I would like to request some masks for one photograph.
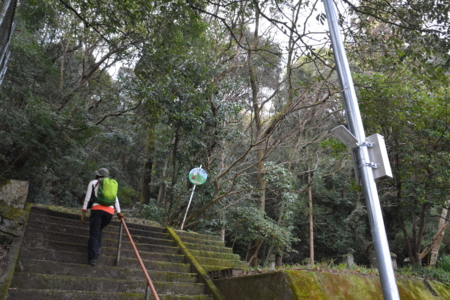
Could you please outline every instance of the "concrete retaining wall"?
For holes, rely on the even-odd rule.
[[[327,300],[331,299],[336,300],[383,300],[383,296],[380,282],[378,277],[344,273],[317,272],[297,270],[289,270],[257,275],[220,279],[214,281],[214,282],[226,299],[241,300],[293,300],[308,299]],[[427,300],[450,299],[450,287],[437,282],[417,279],[404,279],[402,278],[397,280],[401,300]]]

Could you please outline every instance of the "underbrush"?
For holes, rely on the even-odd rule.
[[[395,271],[398,276],[417,278],[429,280],[433,280],[438,281],[445,284],[450,284],[450,273],[439,267],[429,267],[411,266],[404,267]]]

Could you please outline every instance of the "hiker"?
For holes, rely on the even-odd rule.
[[[118,198],[115,195],[115,201],[112,197],[113,204],[110,206],[101,205],[95,201],[99,201],[97,198],[101,179],[109,178],[109,171],[105,168],[101,168],[95,172],[95,180],[91,181],[88,186],[83,206],[81,217],[81,222],[86,223],[86,213],[87,209],[91,209],[91,212],[89,220],[90,228],[90,236],[88,242],[88,264],[92,266],[96,266],[98,259],[98,255],[100,254],[102,245],[102,231],[110,222],[116,209],[118,218],[121,219],[125,217],[121,212]],[[92,204],[89,204],[90,200]]]

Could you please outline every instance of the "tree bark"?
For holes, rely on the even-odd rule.
[[[252,94],[252,100],[254,120],[256,131],[254,135],[257,141],[258,140],[262,132],[261,108],[258,99],[259,89],[257,79],[257,75],[254,69],[253,62],[253,49],[256,49],[258,45],[259,13],[255,10],[255,29],[253,37],[253,41],[251,41],[247,55],[247,63]],[[257,154],[258,159],[257,166],[257,177],[259,192],[257,203],[258,210],[265,212],[266,188],[266,181],[264,178],[264,144],[258,145]],[[258,265],[258,254],[259,250],[262,245],[262,240],[255,240],[250,243],[249,254],[250,254],[249,261],[249,266],[256,268]]]
[[[141,184],[141,189],[140,204],[148,204],[151,196],[151,187],[150,189],[153,166],[153,162],[154,140],[154,132],[153,128],[150,128],[147,133],[146,144],[146,157],[143,168],[143,172]]]
[[[410,261],[411,264],[415,264],[416,261],[411,246],[409,239],[409,236],[405,226],[404,218],[401,215],[400,220],[401,228],[405,239],[405,243]]]
[[[430,267],[435,266],[437,261],[439,251],[445,232],[446,231],[442,231],[442,233],[438,235],[438,237],[435,245],[432,247],[431,252],[430,263]],[[442,211],[440,219],[439,218],[438,232],[442,230],[444,227],[446,222],[445,221],[447,217],[448,211],[446,208],[443,208]]]

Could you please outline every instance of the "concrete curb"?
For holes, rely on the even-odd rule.
[[[199,275],[200,279],[204,282],[209,290],[213,295],[216,300],[225,300],[225,298],[216,286],[196,259],[189,251],[176,233],[172,228],[166,227],[167,230],[171,236],[176,242],[181,249],[183,253],[192,264]]]

